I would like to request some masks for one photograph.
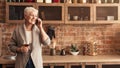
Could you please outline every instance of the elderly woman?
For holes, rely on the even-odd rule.
[[[24,14],[25,22],[21,25],[17,27],[14,31],[9,44],[9,47],[11,51],[17,53],[15,64],[15,68],[43,68],[42,55],[42,45],[49,45],[50,43],[50,39],[48,35],[46,33],[43,28],[41,19],[39,18],[38,17],[38,10],[32,7],[26,7],[24,10]],[[36,25],[36,21],[37,19],[37,23]]]

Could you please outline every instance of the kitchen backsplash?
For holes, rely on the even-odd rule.
[[[104,54],[119,54],[120,52],[120,24],[103,24],[105,25],[101,24],[103,25],[95,24],[86,24],[84,25],[50,25],[54,27],[55,27],[55,33],[57,42],[56,45],[57,54],[59,54],[61,48],[65,48],[67,55],[69,52],[69,48],[71,44],[75,44],[80,48],[78,49],[82,50],[81,46],[86,45],[86,43],[91,42],[97,42],[98,53],[99,55]],[[5,22],[5,0],[1,0],[0,3],[0,27],[2,30],[2,54],[4,55],[8,54],[12,54],[8,48],[7,46],[9,42],[11,35],[16,26],[20,25],[19,24],[11,23],[2,23]],[[43,54],[50,54],[50,48],[48,47],[43,47]],[[45,27],[46,29],[48,25],[44,25]]]

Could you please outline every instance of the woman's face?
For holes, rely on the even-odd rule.
[[[25,19],[26,23],[33,24],[35,24],[37,17],[38,19],[38,14],[35,12],[29,12],[29,13],[25,15]]]

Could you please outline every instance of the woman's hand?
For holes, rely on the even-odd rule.
[[[25,45],[23,45],[20,47],[20,51],[24,53],[26,53],[30,50],[30,46],[28,45],[29,46]]]
[[[38,20],[36,25],[40,28],[42,27],[42,21],[39,17],[37,20]]]

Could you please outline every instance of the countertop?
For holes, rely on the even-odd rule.
[[[104,63],[108,62],[106,63],[110,62],[115,63],[119,63],[120,65],[120,55],[102,55],[94,56],[90,56],[76,55],[78,56],[69,55],[61,56],[57,55],[55,56],[43,55],[43,63],[75,63],[86,62],[90,62],[95,63],[93,62],[97,63],[95,62],[99,63],[103,63],[106,62]],[[0,58],[0,64],[14,64],[15,60],[8,60],[1,57]]]

